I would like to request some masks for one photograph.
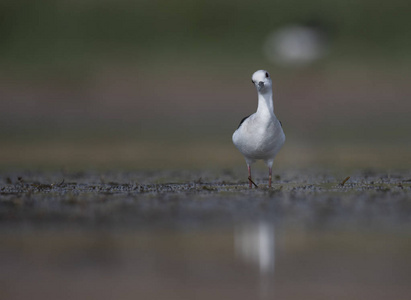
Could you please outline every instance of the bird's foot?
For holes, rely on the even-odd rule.
[[[248,178],[248,179],[250,183],[250,189],[252,187],[251,183],[257,188],[258,188],[258,184],[257,186],[253,180],[252,179],[250,175]]]

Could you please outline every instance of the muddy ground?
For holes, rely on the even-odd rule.
[[[2,173],[0,181],[0,219],[3,226],[103,226],[111,227],[134,226],[154,228],[172,226],[183,228],[225,225],[244,220],[263,219],[280,224],[292,224],[298,226],[318,226],[326,228],[330,226],[353,227],[357,226],[411,229],[411,173],[407,171],[380,172],[371,170],[363,170],[342,174],[324,171],[290,170],[281,172],[275,175],[273,187],[268,189],[266,175],[261,169],[256,172],[255,179],[259,187],[250,189],[242,173],[228,170],[218,171],[209,171],[88,172],[67,173],[63,172],[16,172]]]
[[[268,189],[265,170],[255,170],[254,177],[259,189],[249,189],[242,170],[115,172],[54,172],[14,171],[1,173],[0,181],[0,293],[4,299],[179,299],[261,299],[408,299],[411,291],[411,171],[388,172],[363,170],[343,174],[325,170],[294,170],[276,171],[273,188]]]

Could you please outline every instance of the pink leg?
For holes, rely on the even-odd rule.
[[[269,167],[269,188],[271,188],[272,182],[272,167]]]
[[[252,188],[252,183],[257,189],[258,187],[254,182],[252,179],[251,174],[251,169],[250,165],[247,164],[248,168],[248,173],[249,177],[248,175],[249,184],[249,188]]]
[[[248,170],[248,176],[249,184],[249,188],[252,188],[252,180],[251,173],[251,169],[250,165],[247,164]]]

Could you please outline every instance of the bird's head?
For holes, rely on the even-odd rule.
[[[258,92],[263,94],[271,91],[272,89],[272,81],[270,75],[267,71],[263,70],[257,70],[252,76],[252,81],[253,83],[256,87]]]

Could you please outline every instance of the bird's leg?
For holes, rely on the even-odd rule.
[[[254,184],[254,185],[257,189],[258,187],[254,182],[252,179],[251,174],[251,168],[249,164],[247,165],[248,167],[248,173],[249,177],[248,175],[249,184],[249,188],[252,188],[252,184]]]
[[[252,186],[252,182],[251,173],[251,169],[250,165],[247,165],[248,169],[248,173],[249,187],[251,190]]]
[[[272,182],[272,167],[269,167],[269,188],[271,188]]]

